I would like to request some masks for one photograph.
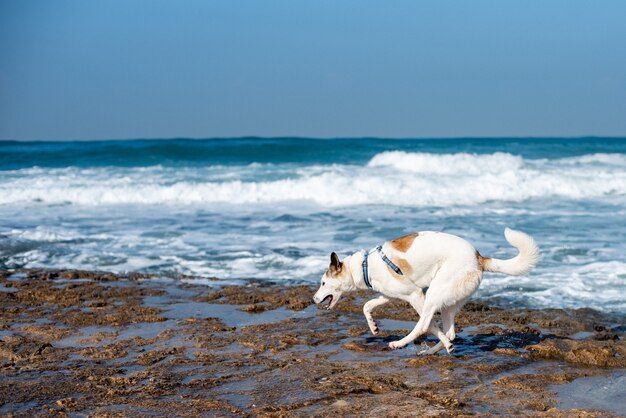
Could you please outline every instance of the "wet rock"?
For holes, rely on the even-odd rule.
[[[136,363],[145,366],[154,364],[161,361],[169,356],[173,355],[181,351],[181,348],[169,348],[167,349],[163,349],[150,351],[139,355],[136,359]]]
[[[267,282],[213,289],[178,281],[152,283],[140,275],[117,276],[109,273],[38,269],[21,272],[28,277],[1,283],[18,290],[0,293],[0,415],[17,410],[23,416],[59,415],[110,416],[399,416],[466,416],[470,415],[543,416],[597,416],[603,414],[589,409],[561,410],[551,387],[584,375],[604,379],[607,367],[624,367],[623,337],[626,332],[623,318],[588,310],[538,310],[501,308],[478,301],[470,302],[458,316],[454,355],[417,356],[421,344],[435,345],[434,337],[423,338],[401,350],[388,350],[388,341],[399,338],[400,331],[382,327],[380,334],[372,338],[362,315],[362,304],[374,295],[366,291],[345,295],[333,311],[312,309],[297,314],[278,311],[266,316],[260,311],[282,307],[293,310],[306,308],[316,288],[307,286],[288,287]],[[375,318],[417,321],[417,314],[407,303],[394,301],[374,311]],[[195,317],[173,316],[176,308],[191,300],[198,302]],[[237,315],[244,323],[233,324],[233,312]],[[0,282],[11,275],[0,271]],[[566,338],[577,333],[581,340]]]
[[[263,304],[268,309],[274,309],[281,306],[297,311],[304,309],[312,304],[312,300],[313,288],[308,286],[288,286],[284,287],[278,286],[282,291],[277,291],[273,288],[267,288],[259,286],[225,286],[220,290],[208,292],[206,295],[196,298],[197,301],[202,301],[214,303],[225,303],[239,305],[255,305]]]
[[[59,407],[65,409],[70,408],[74,408],[78,406],[78,402],[73,398],[69,397],[67,398],[60,399],[55,402],[55,404]]]
[[[260,304],[251,304],[253,305],[248,305],[239,309],[242,311],[252,313],[258,313],[263,312],[269,309],[270,309],[270,307],[266,305]]]
[[[363,335],[369,332],[368,331],[367,329],[363,327],[349,327],[347,331],[347,335],[351,337],[355,337]]]
[[[159,322],[167,320],[164,316],[160,316],[161,310],[153,307],[147,307],[136,304],[125,304],[127,305],[113,307],[109,310],[103,310],[87,312],[83,309],[72,309],[55,314],[53,318],[61,321],[70,326],[77,327],[100,325],[109,325],[118,326],[144,322]]]
[[[448,408],[456,409],[464,405],[460,400],[452,396],[448,396],[442,395],[438,393],[427,391],[423,391],[421,392],[417,392],[416,395],[418,397],[427,400],[432,403],[438,404]]]
[[[57,327],[50,325],[36,325],[27,325],[20,328],[19,329],[20,332],[29,336],[35,338],[39,340],[48,342],[64,338],[72,334],[72,331],[66,328]]]
[[[237,327],[229,326],[225,325],[221,319],[217,318],[210,317],[208,318],[186,318],[184,321],[188,324],[192,324],[195,329],[202,330],[209,332],[221,332],[234,331]]]
[[[610,332],[599,332],[595,334],[593,338],[596,340],[601,341],[618,341],[620,338],[618,334]]]
[[[27,338],[23,336],[15,335],[13,336],[5,336],[0,342],[0,361],[6,361],[15,362],[31,360],[49,353],[52,347],[48,342],[44,342]]]
[[[344,348],[349,350],[361,352],[372,351],[390,351],[388,343],[382,342],[370,343],[366,343],[358,341],[350,341],[343,344]]]
[[[495,348],[493,351],[494,354],[504,355],[513,356],[517,356],[522,354],[517,350],[513,348]]]
[[[606,367],[626,367],[626,345],[621,341],[581,341],[566,339],[549,339],[535,345],[525,347],[535,358],[557,359],[564,360],[568,362],[587,366]]]
[[[113,344],[102,347],[90,347],[82,350],[80,353],[83,356],[96,359],[102,359],[107,360],[125,357],[128,353],[124,348],[114,344]]]
[[[349,404],[347,401],[343,400],[337,400],[331,405],[338,408],[343,408],[349,406]]]

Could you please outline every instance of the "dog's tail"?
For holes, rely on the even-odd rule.
[[[504,273],[504,274],[517,276],[526,274],[536,265],[539,257],[539,249],[532,237],[522,232],[506,228],[504,232],[505,237],[508,242],[519,250],[519,254],[511,259],[503,260],[492,258],[486,258],[477,253],[477,255],[480,266],[483,271]]]

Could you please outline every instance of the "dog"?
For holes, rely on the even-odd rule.
[[[536,265],[539,255],[539,250],[533,238],[523,232],[506,228],[504,234],[507,241],[520,252],[515,257],[505,260],[484,257],[467,241],[457,236],[441,232],[427,231],[407,235],[387,242],[368,252],[362,250],[346,257],[341,262],[335,251],[331,254],[329,267],[322,277],[320,287],[312,299],[317,304],[328,301],[327,309],[334,308],[343,293],[359,289],[371,289],[383,295],[364,303],[363,311],[372,335],[380,333],[378,326],[372,315],[373,310],[395,298],[407,301],[417,312],[420,318],[413,330],[403,338],[389,343],[391,349],[402,348],[428,331],[441,340],[434,346],[421,352],[422,355],[434,354],[445,347],[449,354],[455,349],[452,343],[455,337],[454,320],[457,313],[480,285],[484,272],[493,272],[516,276],[526,274]],[[443,330],[439,327],[433,317],[437,311],[441,313]]]

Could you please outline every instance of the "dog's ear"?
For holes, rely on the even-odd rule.
[[[330,258],[331,259],[329,269],[332,273],[336,273],[340,272],[342,268],[342,264],[339,258],[335,252],[332,252]]]

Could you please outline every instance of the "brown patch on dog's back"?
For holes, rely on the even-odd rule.
[[[395,264],[399,267],[403,274],[403,276],[410,276],[412,273],[412,268],[410,264],[406,259],[402,258],[398,258],[395,262]],[[396,276],[401,277],[403,277],[398,275],[392,270],[392,271]]]
[[[402,271],[402,275],[397,274],[390,266],[385,263],[385,265],[388,270],[394,278],[399,279],[410,276],[413,272],[412,268],[410,264],[406,259],[398,257],[387,257]]]
[[[396,239],[390,241],[391,246],[396,250],[402,252],[406,252],[411,246],[416,237],[420,234],[415,232],[414,234],[406,235]]]
[[[491,258],[487,258],[482,256],[481,255],[476,249],[476,257],[478,262],[479,268],[483,271],[485,271],[486,267],[486,265],[490,262]]]

